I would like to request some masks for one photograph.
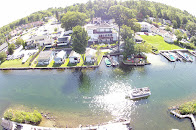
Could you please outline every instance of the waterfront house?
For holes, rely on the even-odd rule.
[[[72,63],[79,63],[80,61],[81,55],[72,50],[69,56],[69,62]]]
[[[50,64],[51,60],[52,62],[53,56],[54,56],[52,51],[44,51],[40,52],[40,53],[37,60],[38,61],[38,65],[46,65]]]
[[[62,51],[58,52],[54,59],[55,64],[63,64],[64,63],[67,56],[65,51],[61,50]]]
[[[106,23],[100,23],[102,24],[91,25],[93,24],[89,25],[86,25],[85,28],[87,32],[89,37],[90,37],[89,42],[107,43],[111,43],[117,41],[118,39],[118,35],[117,31],[114,30],[113,27]]]
[[[87,48],[86,51],[85,55],[86,59],[86,62],[89,63],[94,63],[96,60],[96,50],[95,49]]]

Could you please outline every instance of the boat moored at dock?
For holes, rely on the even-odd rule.
[[[109,59],[107,58],[105,58],[105,63],[107,67],[110,67],[111,65],[111,63]]]

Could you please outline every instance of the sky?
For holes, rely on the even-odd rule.
[[[1,18],[0,23],[0,27],[1,27],[14,21],[18,19],[22,18],[31,14],[32,13],[37,12],[35,11],[45,10],[51,7],[65,7],[71,5],[75,3],[85,3],[89,0],[3,0],[0,3],[0,16]],[[195,5],[196,1],[194,0],[149,0],[152,1],[163,3],[183,10],[187,10],[187,11],[195,16],[196,16],[196,10]],[[124,1],[126,0],[121,0]]]

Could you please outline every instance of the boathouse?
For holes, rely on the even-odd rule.
[[[53,52],[51,51],[44,51],[40,52],[40,53],[37,60],[38,61],[38,65],[46,65],[50,64],[51,60],[52,62],[53,56]]]
[[[86,51],[85,55],[86,59],[86,62],[89,63],[94,63],[96,60],[96,50],[89,48],[87,48]]]
[[[66,56],[67,56],[65,51],[61,50],[62,51],[58,52],[54,59],[55,64],[63,64],[65,62]]]

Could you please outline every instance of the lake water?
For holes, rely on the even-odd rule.
[[[131,126],[137,130],[168,130],[173,128],[177,128],[181,130],[191,130],[192,126],[189,119],[180,120],[169,114],[168,107],[182,103],[187,101],[196,99],[196,62],[190,63],[181,62],[171,63],[161,56],[149,54],[147,59],[153,64],[142,67],[126,67],[121,65],[120,68],[109,68],[105,66],[104,62],[102,62],[100,67],[94,70],[65,70],[61,71],[57,70],[53,70],[45,71],[41,70],[9,71],[0,71],[0,114],[2,115],[5,109],[15,104],[23,105],[29,107],[35,107],[41,110],[52,112],[59,116],[58,122],[63,128],[66,124],[71,127],[78,127],[80,123],[84,125],[89,124],[97,124],[120,118],[125,118],[131,120]],[[136,101],[132,101],[124,98],[129,93],[132,88],[146,87],[147,85],[151,90],[152,95],[147,99]]]

